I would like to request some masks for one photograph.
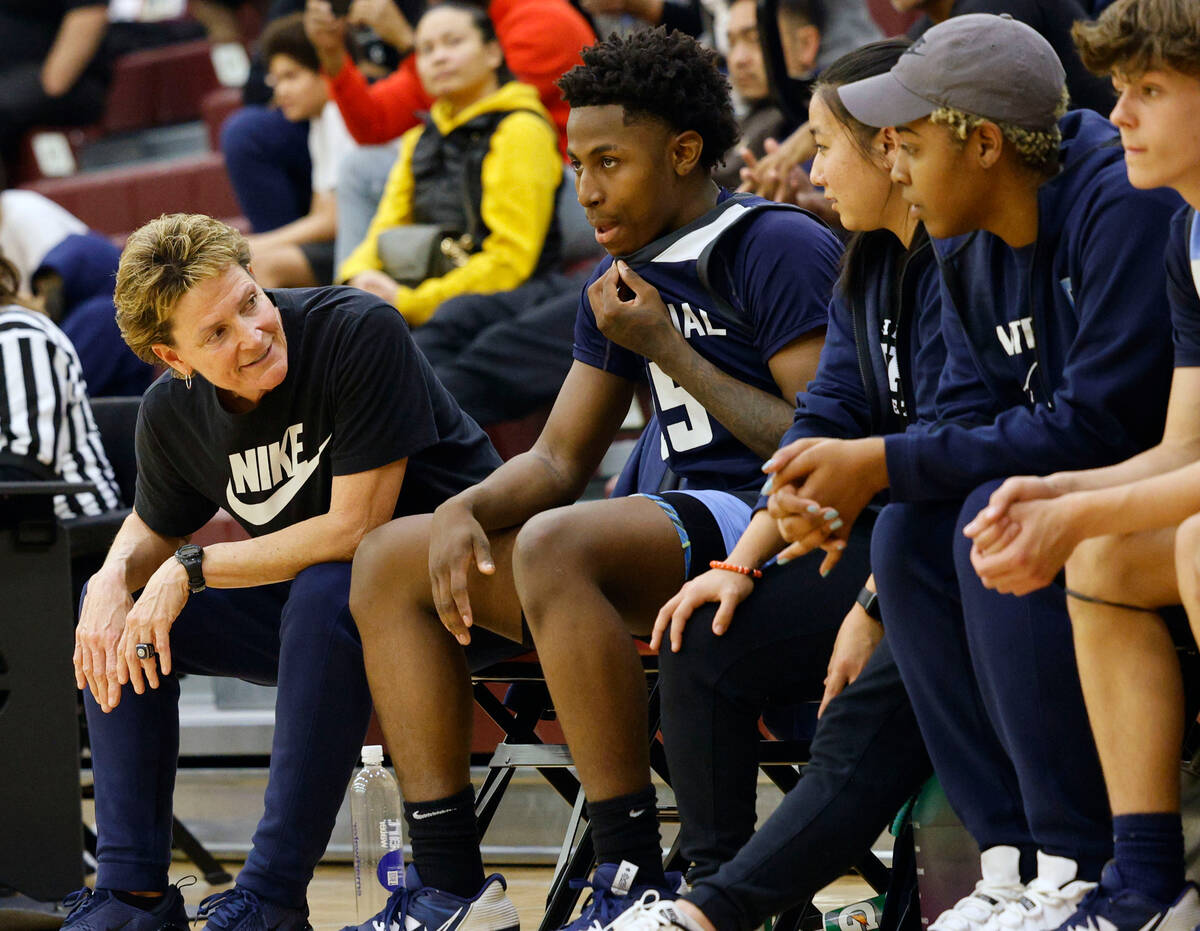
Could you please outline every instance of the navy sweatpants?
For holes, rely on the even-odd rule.
[[[970,543],[961,530],[985,505],[999,481],[982,484],[962,502],[890,503],[878,518],[872,541],[871,559],[889,640],[935,769],[950,802],[981,849],[1003,844],[1076,859],[1080,877],[1095,880],[1111,852],[1111,822],[1104,784],[1081,693],[1064,593],[1054,586],[1020,598],[985,590],[969,562]]]
[[[245,589],[207,590],[191,597],[170,631],[173,671],[237,677],[260,684],[277,684],[274,736],[264,812],[237,883],[269,901],[302,908],[313,870],[325,849],[366,731],[371,706],[358,634],[348,608],[351,564],[326,562],[302,570],[292,582]],[[93,763],[98,831],[98,887],[135,891],[165,889],[170,853],[173,791],[179,743],[178,681],[174,673],[139,697],[128,684],[116,709],[105,715],[86,689],[84,695]]]
[[[694,864],[687,877],[693,888],[687,897],[722,931],[752,931],[772,915],[804,902],[860,859],[908,798],[930,776],[930,764],[885,637],[859,677],[832,702],[817,725],[802,778],[755,833],[758,720],[768,702],[818,701],[836,632],[868,573],[869,524],[856,528],[839,566],[823,581],[816,572],[824,553],[814,553],[785,567],[769,568],[748,599],[738,607],[732,627],[720,638],[710,632],[715,606],[699,608],[687,626],[682,651],[660,655],[660,683],[666,751],[681,822],[681,852]]]

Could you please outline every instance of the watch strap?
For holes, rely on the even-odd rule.
[[[860,591],[856,599],[857,602],[871,618],[882,623],[882,614],[878,599],[877,593],[864,586]]]

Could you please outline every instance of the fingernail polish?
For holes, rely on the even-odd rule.
[[[827,520],[832,520],[838,517],[839,515],[837,510],[831,508],[826,510],[823,516]]]
[[[828,528],[830,532],[836,531],[842,527],[845,523],[839,518],[830,523]]]
[[[781,566],[787,564],[792,560],[788,557],[782,557],[782,556],[776,559],[776,564]]]
[[[765,495],[770,494],[772,489],[774,476],[770,475],[765,481],[761,489],[761,494]]]
[[[806,511],[810,514],[816,514],[822,509],[817,505],[814,504],[807,506]]]
[[[768,471],[774,467],[775,461],[772,457],[764,462],[761,468],[764,471]]]
[[[828,576],[830,569],[822,567],[819,571],[820,577],[824,578]]]

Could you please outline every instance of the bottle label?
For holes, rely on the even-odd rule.
[[[390,850],[383,855],[378,866],[377,872],[379,883],[391,892],[402,887],[404,883],[404,873],[405,869],[403,851],[402,847]]]
[[[382,819],[378,824],[379,836],[379,845],[382,850],[387,851],[398,849],[403,846],[402,823],[400,819]]]
[[[823,920],[825,931],[871,931],[878,928],[882,910],[884,897],[882,895],[824,913]]]

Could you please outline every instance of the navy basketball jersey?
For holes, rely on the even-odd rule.
[[[841,244],[825,226],[803,211],[782,208],[758,197],[721,192],[717,205],[702,216],[623,259],[660,292],[673,324],[695,352],[735,379],[776,395],[781,393],[766,363],[789,342],[826,325],[828,304],[838,271]],[[598,328],[584,288],[576,323],[574,357],[581,362],[631,380],[648,379],[661,432],[661,455],[685,487],[736,490],[756,488],[762,482],[761,457],[744,445],[696,400],[653,362],[606,339]],[[588,284],[603,275],[614,261],[609,256],[600,263]]]

